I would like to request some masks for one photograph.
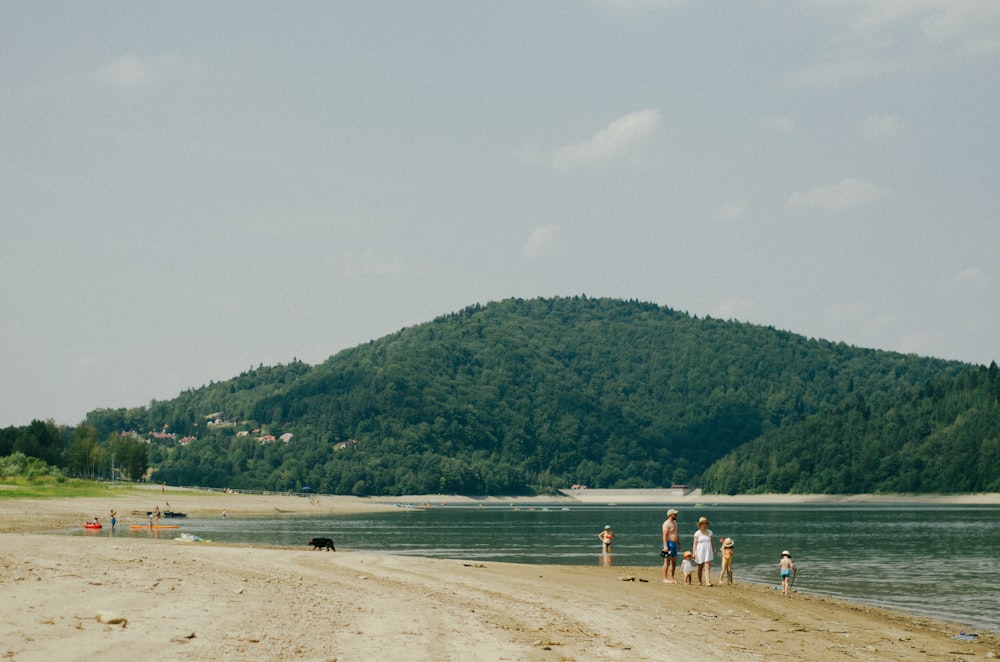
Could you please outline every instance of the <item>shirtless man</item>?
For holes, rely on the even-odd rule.
[[[678,525],[676,519],[679,511],[673,509],[669,509],[667,514],[667,518],[662,525],[662,529],[663,551],[660,553],[664,560],[662,570],[664,583],[676,583],[675,576],[675,572],[679,547],[679,538]]]

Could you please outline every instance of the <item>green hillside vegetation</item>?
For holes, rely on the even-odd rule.
[[[972,368],[955,377],[941,377],[901,397],[871,405],[859,394],[853,402],[818,414],[788,427],[768,431],[758,439],[740,447],[710,467],[701,478],[703,489],[718,493],[807,493],[1000,492],[1000,373],[995,362],[988,368]]]
[[[1000,464],[997,460],[996,365],[987,368],[806,338],[773,328],[693,316],[648,303],[577,297],[527,300],[513,299],[471,307],[341,352],[316,367],[303,363],[253,368],[232,379],[183,392],[176,398],[132,409],[97,409],[74,429],[34,420],[29,427],[0,429],[0,457],[17,451],[62,469],[68,476],[164,481],[174,485],[289,491],[308,486],[318,492],[363,495],[458,493],[471,495],[543,493],[577,484],[609,488],[661,487],[685,483],[716,492],[947,492],[997,489]]]
[[[846,411],[861,397],[870,407],[885,406],[938,378],[953,376],[968,368],[965,364],[861,348],[804,337],[767,327],[695,317],[648,303],[577,297],[529,300],[513,299],[468,308],[341,352],[314,368],[294,360],[290,365],[254,368],[231,380],[184,392],[178,398],[135,409],[101,410],[89,413],[86,423],[99,439],[126,431],[161,432],[148,451],[153,480],[174,484],[293,491],[305,486],[321,492],[363,495],[420,493],[519,494],[585,484],[591,487],[657,487],[680,483],[697,484],[711,465],[746,443],[796,425],[821,412]],[[287,444],[277,439],[283,434],[293,434]]]

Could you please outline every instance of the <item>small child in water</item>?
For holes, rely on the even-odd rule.
[[[692,576],[696,566],[692,560],[693,556],[691,551],[685,551],[681,567],[684,577],[684,583],[690,585],[692,584]]]
[[[782,585],[782,593],[786,595],[790,594],[790,579],[796,568],[792,561],[790,552],[786,550],[781,553],[781,559],[779,563],[779,568]]]

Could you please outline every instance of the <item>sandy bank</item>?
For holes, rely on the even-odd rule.
[[[14,660],[184,660],[554,660],[844,660],[981,659],[1000,651],[997,636],[983,633],[976,642],[955,640],[961,626],[805,594],[785,598],[766,586],[743,584],[705,588],[662,584],[658,568],[528,566],[353,553],[178,542],[168,539],[57,536],[35,533],[39,527],[105,513],[109,504],[90,499],[30,501],[0,500],[0,591],[0,654]],[[172,508],[193,513],[227,512],[231,515],[324,509],[346,513],[348,508],[393,508],[393,504],[337,497],[314,500],[288,496],[173,495],[165,493]],[[158,501],[138,494],[135,502],[116,503],[119,512],[149,508]]]
[[[703,494],[699,489],[683,495],[668,489],[585,489],[581,490],[564,490],[563,494],[574,501],[590,504],[684,504],[723,505],[781,504],[794,505],[817,504],[873,504],[884,503],[944,505],[1000,505],[1000,493],[950,495],[892,495],[870,494],[844,495],[800,495],[796,494],[728,495]]]

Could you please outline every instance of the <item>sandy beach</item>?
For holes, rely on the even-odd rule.
[[[535,566],[404,557],[345,551],[350,545],[338,540],[338,552],[313,551],[307,547],[237,546],[132,537],[61,536],[44,533],[73,527],[115,506],[124,526],[146,520],[130,514],[169,501],[171,508],[194,515],[219,515],[224,508],[230,518],[279,512],[345,513],[390,508],[400,499],[173,493],[156,489],[147,494],[130,492],[112,504],[106,499],[0,499],[0,657],[15,660],[281,660],[710,660],[976,660],[1000,655],[1000,637],[980,632],[976,642],[956,639],[963,626],[797,592],[786,598],[770,587],[746,583],[707,587],[662,584],[659,568]],[[589,493],[602,500],[613,495]],[[621,493],[613,501],[626,503]]]

